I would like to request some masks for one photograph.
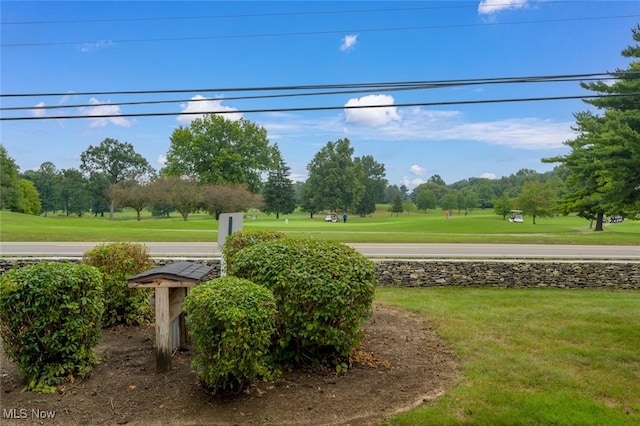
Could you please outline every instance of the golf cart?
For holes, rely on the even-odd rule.
[[[509,222],[518,223],[522,223],[524,222],[523,217],[523,211],[521,210],[511,210],[511,214],[509,220]]]
[[[325,216],[325,222],[329,222],[336,223],[338,222],[338,217],[336,213],[330,213]]]

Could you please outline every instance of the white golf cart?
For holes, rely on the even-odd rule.
[[[509,222],[518,223],[522,223],[524,222],[523,217],[523,211],[521,210],[511,210],[510,215]]]
[[[325,216],[325,222],[329,222],[336,223],[338,222],[338,217],[336,213],[330,213]]]

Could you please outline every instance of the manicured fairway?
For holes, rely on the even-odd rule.
[[[392,216],[382,206],[375,214],[367,217],[349,216],[347,223],[324,223],[324,215],[316,215],[312,220],[307,213],[299,212],[276,219],[274,215],[269,216],[257,213],[245,214],[244,229],[267,229],[284,231],[292,237],[309,236],[346,242],[448,243],[457,242],[559,244],[603,244],[640,245],[640,221],[627,221],[615,224],[607,224],[604,232],[593,232],[587,220],[575,216],[548,218],[538,218],[536,225],[532,224],[530,218],[526,218],[526,223],[516,224],[505,221],[491,211],[477,211],[447,219],[437,211]],[[104,242],[127,241],[154,241],[163,242],[178,241],[217,242],[218,222],[211,216],[204,214],[193,214],[186,222],[176,215],[169,218],[152,218],[148,212],[141,221],[136,221],[132,211],[117,212],[114,220],[98,217],[31,216],[1,211],[0,216],[0,235],[3,241],[91,241]]]

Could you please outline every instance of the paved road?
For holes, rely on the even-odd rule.
[[[401,258],[503,258],[507,259],[538,258],[571,259],[625,259],[640,260],[640,246],[605,246],[559,245],[501,244],[349,244],[368,257]],[[91,242],[1,242],[0,247],[0,256],[78,257],[99,243]],[[216,243],[157,243],[144,243],[149,249],[150,255],[158,257],[220,257],[220,252]]]

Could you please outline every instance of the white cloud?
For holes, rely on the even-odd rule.
[[[161,164],[162,165],[166,164],[167,158],[165,155],[161,154],[159,156],[158,154],[157,161],[156,159],[157,164]]]
[[[414,174],[419,176],[423,176],[428,174],[428,170],[418,165],[412,165],[410,168],[410,172]]]
[[[44,102],[39,102],[39,103],[35,105],[33,109],[31,109],[31,114],[35,117],[44,117],[46,114],[46,110],[42,108],[46,106]]]
[[[238,121],[243,117],[241,113],[234,112],[236,108],[221,105],[222,100],[216,99],[210,99],[200,95],[195,95],[188,103],[180,105],[182,114],[177,117],[177,121],[185,125],[189,125],[194,119],[201,118],[208,113],[225,113],[223,114],[218,114],[231,121]]]
[[[108,47],[112,46],[114,44],[112,41],[108,40],[101,40],[101,41],[90,43],[83,43],[77,46],[77,49],[81,51],[82,52],[89,52]]]
[[[410,179],[408,176],[403,176],[400,183],[401,185],[405,185],[407,188],[412,189],[420,185],[421,184],[426,182],[427,181],[419,178]]]
[[[96,106],[88,107],[81,107],[80,110],[84,115],[91,116],[112,116],[108,117],[90,118],[91,122],[90,127],[95,128],[104,127],[109,124],[112,124],[123,127],[129,127],[133,124],[131,121],[119,116],[121,114],[119,105],[101,105],[104,103],[92,97],[89,102],[91,104]],[[109,101],[105,102],[109,104]]]
[[[505,10],[510,10],[523,8],[527,6],[527,0],[481,0],[478,6],[478,13],[481,15],[491,15],[500,11]]]
[[[342,40],[342,42],[340,46],[340,51],[345,51],[352,50],[355,46],[357,42],[358,35],[346,35]]]
[[[386,105],[392,105],[395,99],[389,95],[368,95],[358,99],[354,98],[350,99],[345,105],[345,107],[359,107],[357,108],[345,108],[346,122],[358,125],[377,127],[382,126],[395,121],[400,122],[401,118],[395,106],[366,108],[367,106]]]
[[[483,173],[478,177],[483,178],[485,178],[490,180],[494,180],[498,178],[497,177],[494,173],[486,172],[484,173]]]
[[[351,139],[370,140],[430,142],[431,141],[461,141],[478,142],[528,150],[564,148],[563,141],[575,138],[576,134],[571,129],[573,122],[560,122],[535,117],[511,118],[489,121],[471,121],[459,111],[440,111],[413,107],[394,110],[394,114],[402,120],[391,120],[384,117],[376,119],[373,109],[351,110],[351,112],[360,111],[361,116],[351,117],[347,115],[347,121],[379,127],[351,126],[348,133]],[[367,115],[370,110],[373,116]]]

